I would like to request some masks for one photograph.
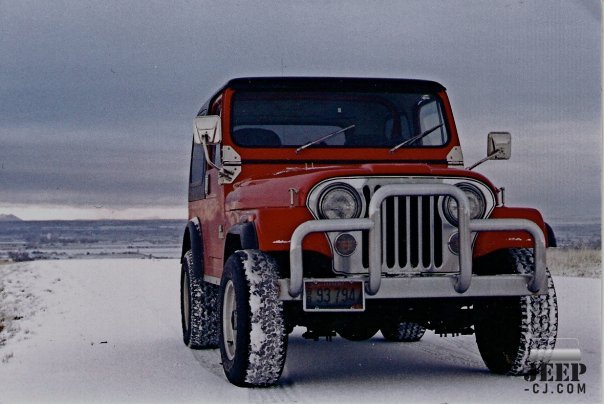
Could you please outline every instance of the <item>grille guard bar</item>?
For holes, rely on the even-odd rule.
[[[348,219],[310,220],[298,226],[292,235],[290,246],[290,272],[289,295],[294,298],[300,296],[303,286],[302,242],[308,234],[319,232],[340,231],[369,230],[369,280],[366,284],[367,295],[374,295],[378,293],[381,283],[381,205],[384,200],[393,196],[451,196],[456,200],[458,208],[459,256],[459,270],[453,287],[458,294],[462,294],[468,290],[472,281],[472,263],[471,232],[490,231],[526,231],[532,236],[534,243],[533,253],[535,268],[527,283],[528,292],[537,293],[544,287],[546,280],[545,237],[540,227],[533,222],[526,219],[470,219],[469,201],[464,192],[456,186],[447,184],[397,184],[383,186],[375,192],[370,202],[368,210],[368,218]]]

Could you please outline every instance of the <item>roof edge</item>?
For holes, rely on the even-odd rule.
[[[443,85],[435,81],[416,79],[390,78],[348,77],[291,76],[270,76],[262,77],[241,77],[231,79],[209,98],[197,115],[204,114],[212,100],[228,88],[239,90],[280,91],[294,90],[313,91],[377,91],[382,90],[431,92],[445,91],[446,89]]]
[[[445,90],[444,86],[437,82],[428,80],[395,78],[343,77],[314,77],[296,76],[274,77],[244,77],[231,79],[223,88],[238,88],[277,89],[275,90],[297,88],[310,89],[314,88],[323,89],[362,89],[371,90],[388,89],[411,90],[415,89],[422,90]]]

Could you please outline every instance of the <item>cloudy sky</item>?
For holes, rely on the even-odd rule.
[[[233,1],[84,1],[0,0],[0,213],[14,213],[26,219],[93,218],[185,217],[192,117],[208,96],[231,77],[283,75],[362,76],[420,78],[440,81],[449,90],[467,165],[486,154],[486,136],[489,131],[508,130],[513,134],[513,158],[508,161],[487,162],[478,169],[506,190],[508,204],[538,207],[551,220],[599,219],[601,202],[601,13],[599,0],[429,1],[263,1],[259,2]]]

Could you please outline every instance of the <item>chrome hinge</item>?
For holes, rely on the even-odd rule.
[[[220,170],[219,183],[222,184],[232,184],[241,172],[241,157],[232,147],[228,146],[222,146],[222,166]]]

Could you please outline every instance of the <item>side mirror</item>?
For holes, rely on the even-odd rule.
[[[491,159],[498,160],[505,160],[510,159],[511,155],[511,134],[508,132],[490,132],[488,135],[487,154]]]
[[[222,138],[220,116],[214,115],[210,115],[206,116],[199,116],[194,119],[193,130],[195,144],[217,144],[221,142]]]
[[[491,132],[488,134],[487,149],[487,156],[466,169],[471,170],[488,160],[506,160],[511,158],[511,134],[508,132]]]

